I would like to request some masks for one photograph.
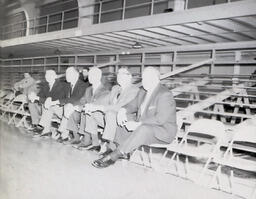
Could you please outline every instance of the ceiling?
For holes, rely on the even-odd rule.
[[[128,51],[136,41],[139,41],[145,49],[149,48],[167,46],[173,46],[205,44],[210,44],[231,42],[250,41],[256,40],[256,15],[248,16],[216,20],[204,21],[193,23],[186,23],[177,25],[161,26],[120,31],[96,34],[89,35],[70,38],[52,40],[27,44],[11,47],[2,48],[3,55],[8,56],[8,53],[12,53],[18,56],[33,56],[38,54],[41,55],[52,55],[58,48],[62,54],[87,53],[95,53],[113,51]]]

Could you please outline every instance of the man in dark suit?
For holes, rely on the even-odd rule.
[[[100,168],[105,168],[115,163],[120,158],[124,157],[136,149],[143,145],[148,145],[156,143],[163,144],[171,143],[177,133],[176,116],[176,105],[171,92],[164,86],[160,84],[160,75],[158,71],[152,67],[148,67],[143,71],[142,80],[143,89],[140,90],[136,98],[118,112],[117,121],[120,126],[116,135],[116,141],[119,145],[116,150],[100,159],[93,162],[93,166]],[[136,113],[136,121],[127,121],[127,113]]]
[[[60,99],[60,105],[64,106],[64,113],[66,108],[67,110],[69,106],[74,105],[74,103],[80,100],[83,96],[88,86],[88,84],[84,81],[79,78],[79,72],[73,67],[69,67],[66,71],[66,80],[69,84],[70,83],[69,93],[69,97],[68,98]],[[62,120],[58,129],[58,130],[61,134],[60,140],[64,140],[68,138],[69,132],[67,129],[67,126],[68,118],[65,117],[65,113],[62,118]]]
[[[38,99],[40,105],[41,103],[42,105],[42,115],[39,123],[35,131],[39,132],[43,131],[41,136],[50,135],[51,131],[50,133],[51,122],[53,115],[57,115],[60,119],[62,117],[63,113],[63,107],[60,106],[60,102],[68,98],[69,96],[69,85],[65,82],[59,80],[57,75],[55,71],[53,70],[47,70],[45,76],[45,77],[47,84],[44,85],[41,90],[38,96],[33,93],[32,92],[29,96],[30,101],[33,102]]]

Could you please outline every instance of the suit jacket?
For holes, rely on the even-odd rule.
[[[88,87],[85,92],[82,98],[74,103],[74,105],[77,105],[82,106],[88,103],[92,103],[100,105],[104,105],[108,104],[108,99],[107,97],[110,91],[109,91],[102,83],[93,95],[93,90],[92,86]]]
[[[48,83],[44,83],[41,88],[39,93],[38,94],[40,103],[44,103],[47,98],[50,97],[52,98],[52,101],[59,100],[61,100],[60,101],[69,97],[69,86],[67,82],[61,81],[57,79],[54,83],[52,88],[51,91]]]
[[[172,94],[165,86],[159,84],[155,89],[152,94],[142,114],[140,107],[144,100],[147,92],[143,89],[141,89],[135,99],[126,106],[127,113],[136,113],[137,116],[136,121],[142,122],[142,125],[148,125],[152,128],[154,128],[155,136],[156,138],[165,142],[170,143],[175,137],[177,133],[176,116],[176,104]]]
[[[133,100],[137,95],[139,91],[139,88],[135,85],[132,84],[130,87],[128,87],[122,91],[122,88],[118,85],[113,86],[111,91],[109,95],[109,105],[105,106],[105,110],[108,111],[108,110],[115,111],[117,112],[120,108],[124,106]]]
[[[68,98],[64,98],[60,99],[60,103],[63,105],[69,103],[73,104],[77,101],[81,99],[85,93],[86,89],[88,86],[89,85],[85,83],[87,82],[81,81],[83,80],[78,79],[73,89],[73,92],[71,86],[69,83],[69,88],[68,90],[69,94]]]

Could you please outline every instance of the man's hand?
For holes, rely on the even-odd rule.
[[[29,102],[30,100],[33,104],[35,101],[35,100],[39,100],[39,98],[36,94],[35,92],[32,92],[28,94],[28,95]]]
[[[122,108],[118,111],[117,116],[117,124],[122,127],[124,126],[127,121],[126,109]]]
[[[45,108],[48,109],[51,107],[52,103],[52,98],[50,97],[48,97],[45,102],[44,105]]]
[[[129,121],[124,124],[128,131],[133,131],[137,129],[141,124],[141,122]]]
[[[75,110],[74,106],[70,103],[69,103],[65,105],[64,106],[64,117],[69,118],[70,116]]]
[[[82,110],[86,113],[85,114],[91,115],[92,113],[91,109],[92,110],[91,104],[85,104]]]
[[[81,111],[82,108],[80,106],[76,105],[75,107],[74,105],[74,110],[78,112],[82,112]]]

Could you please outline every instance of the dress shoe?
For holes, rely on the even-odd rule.
[[[123,155],[118,158],[119,159],[129,160],[130,158],[130,154],[129,153],[127,154],[121,154]]]
[[[114,164],[122,155],[123,157],[123,155],[119,149],[117,149],[108,155],[104,157],[94,161],[92,164],[94,167],[99,168],[105,168],[109,166]]]
[[[41,133],[43,130],[45,128],[39,125],[38,125],[33,129],[33,133],[34,132],[38,134],[42,134]]]
[[[76,145],[81,143],[81,140],[73,140],[69,143],[72,145]]]
[[[91,143],[87,144],[83,143],[78,144],[75,148],[76,148],[80,150],[85,149],[90,146],[91,146]]]
[[[69,142],[69,138],[68,137],[66,138],[62,138],[62,143],[64,144],[68,144]]]
[[[44,133],[39,136],[41,137],[50,137],[52,134],[52,132],[46,132],[48,133]]]
[[[34,131],[34,130],[37,126],[38,125],[32,124],[29,128],[28,126],[28,131]]]
[[[87,150],[92,151],[94,151],[99,152],[101,147],[99,146],[101,145],[95,146],[96,145],[91,145],[91,146],[87,148]]]
[[[62,143],[62,137],[60,136],[57,140],[57,142]]]
[[[114,164],[116,162],[111,159],[110,159],[105,161],[99,160],[97,160],[92,163],[93,166],[97,168],[104,168],[109,167],[109,166]]]

